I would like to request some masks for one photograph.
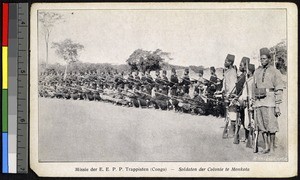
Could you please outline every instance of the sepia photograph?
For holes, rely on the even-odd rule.
[[[201,170],[200,165],[213,163],[221,165],[203,168],[206,174],[212,171],[221,172],[227,169],[220,164],[231,163],[230,172],[245,173],[251,177],[260,176],[242,163],[261,163],[280,164],[289,163],[294,155],[295,145],[288,136],[296,138],[297,131],[291,131],[288,125],[297,124],[296,113],[290,118],[290,110],[295,106],[289,101],[291,82],[296,82],[296,58],[292,59],[297,51],[292,51],[289,40],[293,34],[289,34],[289,21],[289,11],[295,7],[290,4],[265,4],[261,6],[250,4],[246,7],[235,4],[227,5],[220,3],[215,8],[213,4],[190,3],[124,4],[82,4],[34,4],[31,13],[32,28],[31,67],[32,108],[34,121],[33,130],[36,136],[32,141],[36,150],[33,161],[39,164],[63,164],[98,163],[95,171],[102,172],[101,163],[136,163],[140,164],[155,163],[196,163],[196,165],[183,165],[178,168],[158,167],[147,168],[139,165],[137,169],[118,164],[115,176],[124,176],[124,173],[158,171],[169,176],[172,171],[188,173]],[[77,165],[73,172],[89,173],[92,169]],[[197,174],[187,176],[202,176]]]

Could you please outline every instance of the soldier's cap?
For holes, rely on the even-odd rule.
[[[243,57],[241,61],[241,63],[248,64],[250,63],[250,58],[246,57]]]
[[[200,69],[199,72],[199,74],[203,74],[204,73],[203,69]]]
[[[268,48],[264,47],[265,48],[261,48],[260,51],[260,56],[264,55],[269,56],[270,56],[270,50]]]
[[[252,72],[252,74],[255,70],[255,65],[253,64],[249,64],[248,66],[248,70]]]
[[[233,63],[234,63],[235,57],[234,55],[230,54],[228,54],[226,58],[227,60]]]
[[[211,71],[215,72],[216,71],[214,66],[211,66],[210,69]]]
[[[172,72],[176,72],[175,68],[172,68],[171,70]]]
[[[167,71],[165,70],[164,69],[162,73],[164,74],[167,74]]]

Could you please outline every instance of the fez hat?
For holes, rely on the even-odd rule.
[[[201,74],[205,73],[204,72],[203,69],[200,69],[199,72]]]
[[[172,68],[171,72],[172,70],[172,72],[176,72],[175,68]]]
[[[189,69],[187,67],[184,71],[187,73],[189,73]]]
[[[167,73],[166,69],[165,71],[164,69],[162,73],[166,75]]]
[[[216,71],[214,66],[211,66],[210,69],[211,71],[215,72]]]
[[[252,72],[256,71],[255,70],[255,65],[253,64],[249,64],[248,66],[248,70]]]
[[[234,63],[235,57],[234,55],[230,54],[228,54],[226,58],[228,60],[233,63]]]
[[[250,58],[246,57],[243,57],[241,61],[241,62],[245,64],[249,64],[250,62]]]
[[[261,48],[260,51],[260,56],[264,55],[269,56],[270,56],[270,50],[268,48],[264,47],[265,48]]]

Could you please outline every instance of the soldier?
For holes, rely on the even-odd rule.
[[[177,94],[178,84],[178,77],[177,77],[175,68],[172,68],[171,73],[172,73],[170,79],[170,89],[171,89],[170,93],[171,97],[173,97],[171,100],[172,102],[173,107],[174,106],[175,111],[176,113],[179,109],[178,105],[179,101],[175,98],[174,97],[175,97],[179,94]]]
[[[155,86],[157,90],[162,89],[163,83],[160,75],[160,71],[158,70],[156,70],[156,71]]]
[[[182,87],[183,92],[187,94],[189,94],[189,90],[191,82],[189,76],[189,70],[187,67],[184,71],[184,75],[182,79],[182,82],[180,84]]]
[[[234,96],[235,92],[235,88],[237,80],[237,73],[233,66],[234,61],[235,57],[234,55],[228,54],[225,60],[225,61],[224,65],[227,70],[225,71],[224,76],[222,91],[224,94],[225,98],[229,103],[227,111],[225,115],[226,117],[226,122],[227,120],[229,124],[230,122],[230,132],[229,134],[232,138],[235,134],[235,130],[237,118],[237,107],[235,103],[236,102],[232,100]],[[227,127],[225,126],[223,136],[224,138],[227,133]],[[235,137],[234,142],[236,144],[238,143],[238,139],[239,138]]]
[[[215,73],[216,71],[214,66],[210,67],[210,72],[211,74],[210,79],[207,85],[207,96],[210,98],[212,98],[214,94],[217,91],[216,86],[217,82],[218,84],[218,79]]]
[[[132,72],[131,70],[128,74],[127,81],[128,85],[128,89],[132,89],[133,87],[134,82],[134,78],[132,74]]]
[[[199,94],[196,90],[194,92],[193,103],[191,107],[191,108],[194,114],[195,113],[197,115],[205,115],[206,113],[206,104],[202,97]]]
[[[281,114],[279,106],[282,101],[283,83],[281,77],[280,72],[270,65],[271,61],[271,57],[270,52],[268,48],[260,48],[260,54],[261,66],[255,71],[254,76],[254,83],[253,87],[254,97],[254,101],[255,101],[253,106],[255,110],[255,121],[257,125],[260,132],[262,132],[263,138],[265,144],[265,148],[262,153],[274,152],[275,148],[275,136],[279,129],[277,119]]]
[[[204,90],[204,86],[207,84],[207,80],[203,78],[203,69],[200,69],[199,72],[199,76],[196,83],[194,91],[195,92],[198,94],[201,93],[199,94],[203,94]]]
[[[169,81],[167,77],[167,71],[165,70],[163,70],[162,75],[163,90],[167,91],[167,95],[169,90],[168,88],[169,86]]]
[[[153,83],[154,83],[153,79],[150,74],[150,70],[149,70],[147,71],[146,72],[146,76],[147,82],[146,80],[147,85],[146,86],[148,94],[151,95],[152,93]]]
[[[101,99],[100,94],[103,90],[99,84],[97,82],[96,84],[96,88],[94,92],[94,97],[95,101],[100,101]]]
[[[249,140],[251,139],[252,140],[254,130],[256,130],[253,118],[253,111],[252,104],[250,100],[254,97],[252,97],[253,80],[253,76],[255,69],[255,65],[251,64],[248,64],[247,79],[246,77],[247,81],[244,84],[241,95],[239,98],[239,101],[241,105],[244,109],[240,110],[243,111],[244,111],[244,118],[243,123],[245,130],[245,135],[247,140]],[[252,147],[252,143],[251,143],[248,141],[247,142],[246,146],[248,147]]]
[[[247,57],[243,57],[241,61],[239,66],[239,70],[241,73],[241,74],[238,78],[236,85],[236,92],[237,96],[240,96],[242,92],[244,85],[244,84],[246,80],[247,73],[247,69],[246,69],[250,62],[250,59]],[[242,142],[245,142],[248,138],[249,132],[245,127],[244,121],[245,117],[244,109],[243,104],[239,104],[241,105],[237,107],[237,110],[239,114],[240,119],[245,131],[245,138],[241,139]],[[237,126],[237,133],[239,133],[239,127],[241,126]]]

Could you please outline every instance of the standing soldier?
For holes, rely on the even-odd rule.
[[[244,118],[243,123],[245,130],[247,141],[246,147],[252,147],[252,142],[253,136],[252,136],[255,130],[256,130],[255,125],[253,119],[253,111],[252,104],[250,100],[254,97],[252,97],[253,80],[253,76],[255,69],[255,65],[253,64],[249,64],[245,67],[248,67],[247,73],[247,77],[243,87],[241,95],[239,98],[240,103],[244,109],[240,111],[244,111]]]
[[[227,70],[224,73],[224,77],[222,91],[224,94],[225,98],[228,103],[227,111],[225,115],[226,123],[226,124],[230,123],[230,136],[234,136],[235,132],[235,127],[237,119],[237,108],[232,99],[233,99],[235,93],[235,88],[237,80],[237,73],[233,66],[234,61],[235,57],[234,55],[228,54],[225,60],[225,61],[224,65]],[[227,127],[225,126],[223,134],[223,137],[226,137],[227,131]],[[234,142],[234,143],[238,143],[237,137],[236,139],[235,137]]]
[[[147,91],[149,95],[151,95],[154,81],[153,80],[152,76],[151,78],[150,70],[147,70],[146,73],[147,85],[146,89],[147,87]]]
[[[243,57],[241,61],[239,66],[239,70],[241,73],[241,74],[238,78],[238,80],[236,86],[236,93],[239,97],[242,93],[242,89],[243,91],[244,84],[246,80],[247,72],[247,68],[250,62],[250,59],[247,57]],[[244,121],[245,119],[245,113],[244,109],[243,104],[240,104],[237,109],[239,114],[240,119],[245,131],[245,138],[244,138],[240,141],[245,142],[247,138],[248,139],[249,132],[245,127]],[[237,133],[239,133],[239,130],[240,126],[237,126]]]
[[[140,90],[141,83],[141,79],[139,75],[139,71],[137,70],[134,77],[135,82],[137,85],[137,90]]]
[[[255,101],[253,106],[255,109],[255,121],[258,127],[258,130],[262,132],[263,138],[265,144],[265,148],[262,153],[274,152],[275,144],[275,136],[279,129],[277,118],[281,115],[279,105],[282,101],[283,83],[281,77],[280,72],[274,68],[271,64],[271,57],[270,52],[268,48],[261,48],[260,51],[260,58],[262,66],[257,69],[254,74],[254,86],[253,84],[254,99]]]
[[[128,84],[128,88],[131,89],[133,88],[134,80],[134,78],[131,71],[130,71],[127,78]]]
[[[172,72],[170,79],[170,82],[171,90],[170,94],[172,98],[172,104],[174,107],[175,111],[178,111],[179,110],[178,105],[179,101],[175,98],[173,97],[175,97],[179,94],[177,94],[178,84],[178,77],[177,77],[175,68],[172,68],[171,72]]]
[[[187,67],[184,72],[184,77],[183,75],[182,82],[180,84],[182,87],[183,91],[185,94],[189,94],[189,90],[191,82],[189,76],[189,70]]]
[[[199,94],[203,94],[204,88],[204,87],[207,83],[206,79],[203,78],[203,69],[200,69],[199,72],[199,79],[198,77],[194,92],[196,92],[197,94],[201,93]]]
[[[157,90],[162,89],[162,84],[163,86],[162,81],[160,74],[160,71],[158,70],[156,70],[156,71],[155,86]]]

